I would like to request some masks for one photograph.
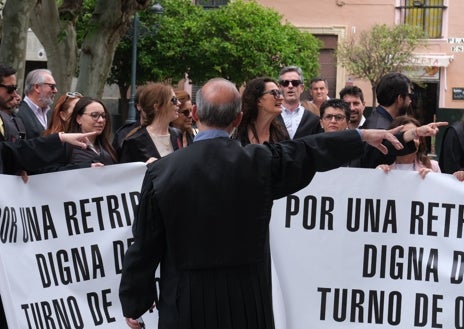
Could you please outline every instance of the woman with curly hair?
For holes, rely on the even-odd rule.
[[[282,111],[282,104],[283,98],[282,93],[277,84],[272,78],[264,77],[260,77],[252,80],[247,83],[242,95],[242,106],[243,118],[234,135],[243,145],[250,144],[261,144],[265,142],[275,143],[284,140],[290,139],[287,131],[283,123],[278,117]]]

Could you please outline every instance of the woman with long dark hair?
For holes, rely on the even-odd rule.
[[[252,80],[247,83],[242,95],[242,106],[243,118],[234,135],[243,145],[250,144],[261,144],[265,142],[275,143],[289,138],[288,132],[282,122],[278,117],[282,111],[281,107],[283,99],[282,93],[277,84],[272,78],[264,77],[260,77]]]
[[[80,167],[98,167],[117,163],[116,154],[110,142],[111,123],[110,118],[110,114],[104,103],[99,100],[88,97],[82,97],[76,104],[69,120],[67,132],[97,132],[89,140],[88,147],[84,149],[73,147],[70,153],[68,165],[76,165]]]

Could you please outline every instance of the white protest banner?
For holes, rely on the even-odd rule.
[[[326,328],[370,328],[374,325],[401,328],[423,327],[436,328],[464,328],[464,292],[462,288],[464,272],[464,247],[462,240],[464,221],[464,185],[449,175],[431,173],[423,181],[417,173],[395,171],[388,174],[375,170],[343,168],[316,175],[310,186],[293,195],[275,202],[271,223],[271,241],[274,264],[283,292],[274,291],[277,329]],[[126,328],[118,297],[118,290],[122,257],[131,239],[131,225],[145,168],[144,164],[127,164],[33,176],[26,185],[16,176],[0,176],[0,289],[10,328]],[[143,316],[148,328],[156,328],[156,312]]]
[[[286,315],[286,325],[287,329],[360,328],[464,328],[464,244],[462,239],[464,228],[464,185],[450,175],[431,173],[422,180],[416,171],[392,171],[386,175],[382,170],[341,168],[327,173],[318,173],[309,186],[295,194],[274,202],[271,223],[271,242],[273,259],[280,282]]]
[[[122,313],[118,295],[122,258],[132,238],[131,229],[135,208],[140,202],[140,189],[146,168],[143,162],[97,168],[91,168],[32,176],[26,185],[19,177],[1,175],[0,204],[0,289],[9,328],[127,328]],[[145,322],[156,321],[155,315],[144,316]]]

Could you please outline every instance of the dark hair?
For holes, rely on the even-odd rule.
[[[101,104],[106,114],[106,119],[105,126],[101,134],[95,137],[96,139],[105,150],[108,151],[115,163],[117,160],[116,154],[109,140],[110,135],[111,131],[111,117],[109,112],[107,108],[102,101],[89,97],[83,97],[76,103],[71,115],[69,119],[68,128],[66,132],[73,133],[77,133],[81,132],[81,128],[77,121],[77,116],[82,116],[84,112],[86,107],[92,103],[97,103]]]
[[[16,71],[13,67],[0,63],[0,83],[3,83],[3,78],[8,77],[16,73]]]
[[[419,137],[420,141],[419,145],[417,149],[416,157],[417,161],[421,163],[428,168],[432,168],[430,159],[427,155],[427,153],[425,137]],[[406,115],[402,115],[397,117],[392,121],[390,125],[390,129],[397,127],[401,125],[405,125],[410,123],[415,125],[416,127],[420,127],[421,123],[413,117]]]
[[[258,136],[255,125],[258,114],[258,103],[266,88],[266,83],[274,83],[278,85],[274,79],[267,77],[258,77],[247,82],[245,89],[242,94],[242,109],[243,115],[241,123],[237,128],[237,135],[242,141],[248,138],[248,129],[250,129],[256,141],[260,142]],[[289,139],[289,137],[286,129],[278,118],[274,118],[270,125],[269,138],[269,142],[276,142]]]
[[[355,97],[359,97],[359,98],[363,104],[364,103],[364,99],[363,92],[359,87],[355,86],[346,86],[339,92],[340,98],[341,99],[343,99],[345,95],[350,95]]]
[[[179,110],[182,110],[187,102],[190,101],[191,103],[191,98],[190,94],[187,91],[180,89],[173,90],[180,103]],[[176,124],[177,123],[177,119],[175,120],[170,122],[170,126],[176,127],[182,131],[184,131],[184,128]],[[193,128],[189,127],[191,128],[186,129],[187,133],[192,136],[194,135],[193,132]],[[193,124],[193,119],[192,122]]]
[[[386,74],[382,77],[376,87],[377,100],[380,105],[385,106],[389,106],[393,104],[396,100],[398,96],[405,96],[409,94],[409,90],[411,87],[411,82],[409,78],[403,74],[398,72],[395,72]]]
[[[310,89],[312,88],[312,84],[318,82],[323,81],[325,85],[327,89],[328,88],[328,84],[327,80],[321,77],[314,77],[316,78],[312,78],[309,83],[309,87]]]
[[[335,109],[340,109],[344,111],[346,119],[346,121],[348,121],[350,117],[350,108],[349,104],[340,99],[330,99],[323,102],[320,107],[320,118],[322,119],[324,115],[325,111],[328,107],[331,107]]]

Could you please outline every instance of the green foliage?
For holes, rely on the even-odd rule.
[[[141,31],[138,44],[137,83],[165,80],[176,82],[181,79],[188,73],[190,79],[199,84],[209,78],[221,76],[239,84],[254,77],[263,75],[277,77],[280,68],[286,65],[299,65],[308,76],[316,75],[318,70],[318,56],[319,44],[316,38],[308,33],[301,32],[293,26],[281,23],[282,17],[274,11],[263,7],[254,2],[235,1],[219,9],[207,10],[195,5],[189,0],[161,0],[160,2],[164,9],[164,15],[154,15],[146,11],[140,12]],[[121,43],[116,54],[110,81],[120,85],[129,81],[132,37],[128,36]]]
[[[80,47],[85,36],[89,31],[92,25],[91,21],[93,13],[97,0],[84,0],[80,15],[78,20],[76,23],[76,40],[79,47]]]
[[[354,37],[339,45],[337,52],[338,61],[355,77],[368,79],[371,83],[374,88],[382,76],[389,72],[402,71],[407,70],[410,66],[411,60],[413,56],[413,52],[419,45],[425,45],[425,36],[423,32],[420,28],[413,26],[401,24],[391,27],[384,25],[374,25],[372,29],[361,32],[358,37]]]
[[[263,7],[254,2],[235,1],[217,10],[207,11],[203,22],[194,33],[197,37],[198,42],[194,54],[196,58],[192,58],[189,74],[196,81],[202,81],[217,76],[225,77],[239,84],[256,76],[265,75],[276,77],[281,67],[288,65],[300,65],[306,73],[312,75],[317,72],[318,54],[318,43],[312,35],[301,32],[289,24],[282,25],[281,21],[282,17],[275,11]]]

